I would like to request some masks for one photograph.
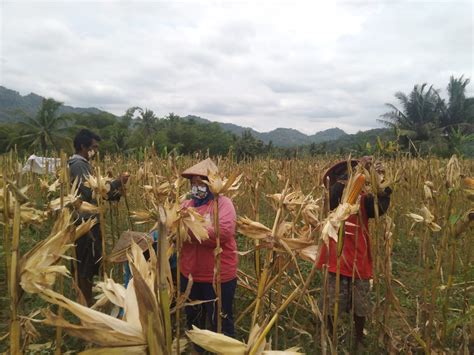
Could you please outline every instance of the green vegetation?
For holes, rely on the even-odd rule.
[[[470,81],[462,76],[458,78],[451,77],[447,89],[448,99],[441,98],[439,91],[426,84],[418,85],[408,94],[396,93],[397,104],[387,104],[390,111],[382,115],[380,121],[388,127],[350,134],[336,128],[323,131],[310,136],[292,129],[279,128],[270,132],[262,133],[233,124],[212,122],[196,116],[180,117],[173,113],[160,118],[151,110],[133,106],[120,117],[95,109],[77,109],[65,106],[53,99],[43,99],[39,104],[37,95],[31,94],[22,98],[18,93],[0,87],[0,153],[16,147],[20,154],[62,149],[72,153],[72,145],[70,139],[79,128],[86,127],[94,130],[104,139],[104,152],[133,154],[152,144],[159,151],[175,151],[180,154],[188,154],[199,151],[215,155],[224,155],[232,150],[237,160],[262,156],[270,156],[278,158],[292,158],[298,156],[311,156],[352,153],[358,155],[378,153],[384,155],[393,155],[397,152],[409,152],[416,155],[434,154],[445,157],[455,154],[470,157],[474,157],[474,97],[466,97],[466,89]],[[38,111],[32,112],[36,106]]]

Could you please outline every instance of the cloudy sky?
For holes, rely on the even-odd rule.
[[[0,84],[25,95],[31,92],[63,101],[68,105],[83,107],[93,106],[121,115],[130,106],[146,107],[163,116],[171,112],[181,115],[193,114],[221,122],[230,122],[264,131],[280,127],[294,128],[309,134],[336,126],[350,133],[377,127],[377,118],[386,111],[383,103],[394,102],[395,91],[409,92],[415,84],[427,82],[442,90],[442,96],[451,75],[473,77],[473,26],[474,10],[472,1],[402,1],[390,0],[343,1],[223,1],[202,0],[188,1],[67,1],[0,0]],[[468,87],[470,94],[474,94],[474,83]]]

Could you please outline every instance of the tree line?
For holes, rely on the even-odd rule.
[[[59,115],[58,110],[63,104],[51,98],[45,99],[35,116],[26,116],[16,123],[4,123],[0,125],[0,153],[15,149],[24,154],[38,153],[44,155],[62,149],[72,154],[72,138],[80,128],[90,128],[103,138],[102,149],[108,153],[133,154],[152,145],[159,151],[167,152],[174,151],[180,154],[191,154],[199,151],[213,155],[223,155],[231,153],[239,160],[263,155],[290,158],[300,155],[345,154],[351,152],[358,155],[378,152],[384,154],[392,154],[405,151],[420,155],[426,154],[449,155],[455,153],[472,157],[474,153],[474,97],[466,97],[466,88],[471,80],[462,76],[458,78],[451,77],[447,88],[448,98],[443,100],[440,91],[426,84],[416,85],[409,94],[396,93],[397,104],[386,104],[390,110],[378,120],[390,129],[369,131],[347,136],[336,141],[291,148],[276,148],[271,141],[267,144],[255,138],[248,130],[239,136],[223,130],[218,123],[203,123],[171,113],[164,117],[158,117],[152,110],[135,107],[130,108],[120,117],[104,112],[93,114],[70,113]]]

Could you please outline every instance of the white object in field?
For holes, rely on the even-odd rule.
[[[40,157],[35,155],[31,155],[25,164],[22,169],[22,173],[33,172],[39,174],[55,174],[56,170],[60,168],[60,164],[61,158]]]

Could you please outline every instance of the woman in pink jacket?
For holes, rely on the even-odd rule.
[[[207,178],[209,171],[216,171],[217,167],[209,158],[183,171],[182,176],[189,179],[191,183],[191,198],[183,203],[183,207],[193,207],[210,222],[208,228],[209,239],[201,242],[191,236],[191,241],[183,244],[180,258],[181,280],[181,292],[185,291],[188,281],[189,275],[192,275],[193,283],[189,299],[194,300],[212,300],[217,298],[213,287],[215,258],[216,239],[213,224],[213,203],[214,197],[209,188],[204,182]],[[236,213],[232,201],[227,197],[219,196],[219,218],[220,240],[222,250],[221,259],[222,319],[222,329],[224,334],[232,337],[235,336],[233,318],[233,302],[237,281],[236,275],[238,261],[237,248],[235,239],[236,219]],[[217,330],[217,302],[207,302],[200,305],[186,307],[187,327],[192,330],[192,324],[202,329]]]

